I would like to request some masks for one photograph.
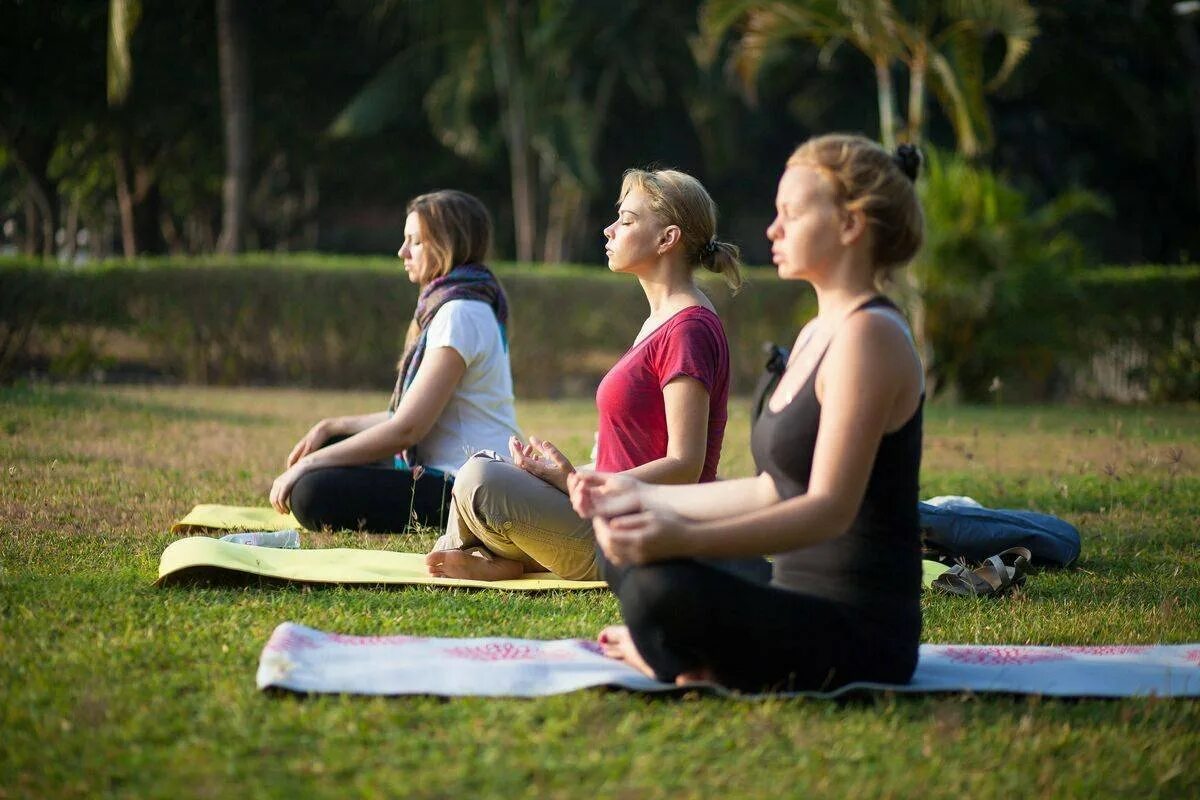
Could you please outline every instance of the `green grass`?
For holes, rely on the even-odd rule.
[[[35,388],[0,389],[0,797],[472,796],[633,797],[720,796],[927,797],[1196,796],[1200,791],[1200,700],[1061,701],[1002,697],[876,697],[841,703],[800,700],[743,702],[696,696],[668,699],[599,690],[535,700],[265,696],[253,688],[257,656],[272,628],[284,619],[353,634],[588,636],[618,616],[614,600],[604,593],[509,594],[410,588],[398,590],[269,588],[156,590],[150,586],[171,523],[197,502],[259,504],[294,440],[320,415],[375,409],[380,395],[269,390]],[[1200,417],[1195,408],[934,408],[927,423],[923,494],[969,494],[988,505],[1035,508],[1058,514],[1081,526],[1085,544],[1078,570],[1034,575],[1023,592],[996,602],[927,596],[925,641],[1000,643],[1200,642],[1200,561],[1196,509],[1200,507]],[[590,449],[593,411],[586,401],[521,404],[524,429],[557,441],[578,460]],[[309,536],[305,544],[423,550],[435,537],[428,531],[409,537]],[[750,472],[744,404],[737,404],[721,472],[732,477]]]

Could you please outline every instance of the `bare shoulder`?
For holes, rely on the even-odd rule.
[[[845,322],[831,344],[831,351],[842,357],[856,361],[864,361],[877,366],[889,365],[904,370],[919,365],[910,332],[902,317],[895,311],[870,309],[850,316]]]

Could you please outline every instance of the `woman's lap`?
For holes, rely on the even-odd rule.
[[[563,492],[506,461],[480,454],[468,459],[458,474],[454,492],[454,510],[446,531],[455,546],[468,547],[480,543],[497,556],[542,566],[567,579],[588,579],[597,575],[591,524],[577,515]]]
[[[618,597],[636,647],[662,680],[673,680],[678,674],[706,668],[725,686],[746,691],[781,690],[828,690],[852,681],[868,680],[892,682],[906,682],[915,666],[916,637],[894,636],[869,623],[852,609],[822,598],[748,581],[719,568],[686,559],[635,567],[614,569],[606,563],[605,574]]]
[[[380,467],[356,466],[352,467],[332,467],[315,470],[302,476],[294,486],[291,497],[292,512],[306,529],[361,530],[371,532],[404,532],[415,518],[419,523],[440,528],[444,526],[449,510],[452,478],[427,473],[414,481],[412,471]]]

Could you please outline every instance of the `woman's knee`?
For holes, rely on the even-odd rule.
[[[330,517],[335,505],[335,499],[338,495],[329,470],[318,469],[301,476],[293,486],[289,501],[292,513],[306,530],[319,530]]]
[[[477,454],[466,461],[455,477],[453,488],[453,496],[460,508],[469,508],[486,522],[504,515],[505,501],[512,497],[514,486],[526,473],[513,465],[483,454]]]
[[[648,626],[658,628],[681,620],[695,598],[688,588],[686,574],[675,561],[627,568],[620,579],[619,597],[626,622],[632,627]]]

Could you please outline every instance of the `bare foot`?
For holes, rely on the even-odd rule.
[[[600,645],[605,656],[618,660],[622,660],[648,677],[655,678],[655,674],[638,651],[626,626],[608,626],[599,633],[597,640]]]
[[[680,673],[676,676],[675,683],[679,686],[683,686],[694,683],[717,683],[715,676],[710,668],[705,667]]]
[[[524,565],[520,562],[493,556],[491,560],[477,553],[461,550],[433,551],[426,556],[426,563],[430,575],[436,577],[445,577],[487,581],[509,580],[520,578],[524,572]]]

